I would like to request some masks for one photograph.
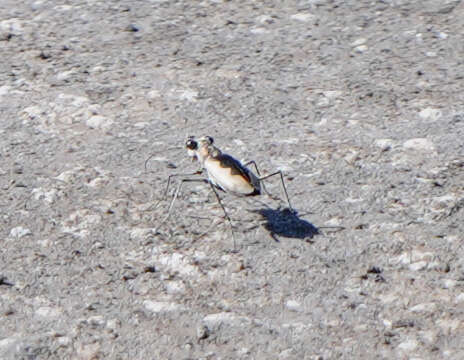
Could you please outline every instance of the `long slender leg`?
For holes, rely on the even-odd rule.
[[[255,169],[258,176],[258,178],[262,176],[261,175],[256,163],[254,160],[252,160],[247,162],[243,165],[246,167],[251,164],[253,164]],[[262,183],[262,187],[265,193],[269,196],[271,196],[269,192],[267,190],[264,184],[265,183]]]
[[[169,188],[170,183],[172,178],[175,177],[182,176],[186,177],[187,176],[201,175],[203,171],[200,169],[193,173],[183,174],[173,174],[169,175],[166,188],[164,193],[163,195],[164,197],[167,195]]]
[[[275,175],[280,174],[281,182],[284,193],[287,200],[288,205],[291,212],[295,212],[292,207],[290,202],[288,194],[286,188],[284,180],[282,170],[281,172],[280,170],[276,172],[259,178],[260,182]]]
[[[171,182],[172,182],[172,178],[180,176],[185,176],[183,177],[189,176],[200,175],[202,174],[202,170],[200,169],[193,173],[183,174],[173,174],[169,175],[167,182],[166,188],[161,199],[157,202],[154,208],[156,209],[159,205],[167,196]]]
[[[201,179],[193,179],[187,178],[185,179],[181,179],[181,180],[176,190],[168,208],[167,214],[160,224],[160,225],[167,221],[170,215],[173,205],[177,198],[179,193],[182,186],[185,182],[202,182],[204,183],[209,181],[203,178]]]
[[[214,186],[211,182],[204,178],[200,179],[185,178],[181,180],[178,186],[170,203],[167,213],[165,217],[158,226],[158,227],[165,223],[169,219],[171,211],[181,189],[182,185],[186,182],[201,182],[209,184],[217,199],[219,204],[220,205],[231,228],[232,235],[234,244],[234,253],[236,250],[236,244],[235,237],[233,229],[232,222],[224,206],[223,205],[218,193]],[[181,175],[180,173],[176,175]]]
[[[258,176],[262,176],[261,175],[257,166],[256,162],[254,160],[250,160],[252,161],[249,161],[244,164],[242,164],[246,167],[251,164],[253,164],[258,175]]]
[[[215,195],[225,215],[225,217],[229,223],[230,226],[233,239],[234,247],[234,253],[236,250],[236,242],[233,227],[232,222],[224,206],[223,205],[218,193],[213,184],[209,181],[207,182],[210,184],[211,188]]]

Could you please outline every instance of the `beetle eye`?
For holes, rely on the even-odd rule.
[[[196,150],[198,148],[198,144],[195,140],[189,139],[188,139],[186,143],[186,147],[191,150]]]

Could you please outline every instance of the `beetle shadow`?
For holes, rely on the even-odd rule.
[[[297,213],[287,208],[281,209],[264,208],[257,210],[248,210],[252,212],[259,214],[265,222],[263,226],[269,232],[271,237],[277,242],[280,242],[278,236],[289,238],[295,238],[305,240],[306,242],[313,243],[312,238],[320,233],[319,229],[311,223],[299,217]]]

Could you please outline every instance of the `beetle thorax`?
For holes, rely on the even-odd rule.
[[[205,161],[210,158],[214,158],[218,157],[221,153],[221,151],[213,145],[208,144],[204,143],[199,148],[196,153],[197,157],[200,162],[200,163],[204,164]]]

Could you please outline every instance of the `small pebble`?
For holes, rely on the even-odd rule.
[[[409,269],[412,271],[418,271],[422,270],[426,268],[428,263],[425,261],[420,261],[413,263],[409,265]]]
[[[433,142],[425,138],[414,138],[408,140],[403,143],[403,147],[408,150],[427,151],[434,151],[435,149]]]
[[[426,312],[430,313],[435,311],[437,309],[437,305],[436,304],[431,302],[432,303],[424,303],[416,305],[411,308],[410,309],[411,312]]]
[[[113,124],[112,120],[100,115],[95,115],[91,117],[86,121],[86,125],[90,128],[97,129],[104,129],[109,128]]]
[[[12,229],[11,228],[10,235],[11,237],[18,238],[18,239],[24,237],[24,236],[32,234],[32,232],[28,229],[21,226],[19,226]]]
[[[431,121],[435,121],[439,119],[442,115],[442,113],[440,109],[428,107],[424,109],[419,112],[419,117],[424,120]]]
[[[379,148],[382,150],[380,151],[387,151],[391,149],[393,145],[393,140],[391,139],[377,139],[374,141],[374,145]]]
[[[367,51],[368,50],[368,46],[366,45],[361,45],[356,47],[355,46],[354,51],[357,53],[363,53]]]
[[[314,15],[313,15],[309,13],[300,13],[289,16],[291,19],[303,22],[307,22],[314,18]]]
[[[411,352],[415,350],[418,347],[419,343],[415,340],[411,340],[413,339],[402,342],[398,345],[398,349],[403,351],[406,352]]]
[[[288,300],[285,305],[286,305],[287,309],[288,309],[291,311],[297,312],[301,312],[302,311],[302,307],[300,303],[294,300]]]
[[[148,310],[155,313],[173,312],[174,311],[179,312],[177,311],[185,310],[184,306],[181,305],[173,302],[157,301],[145,300],[143,303],[144,307]]]

